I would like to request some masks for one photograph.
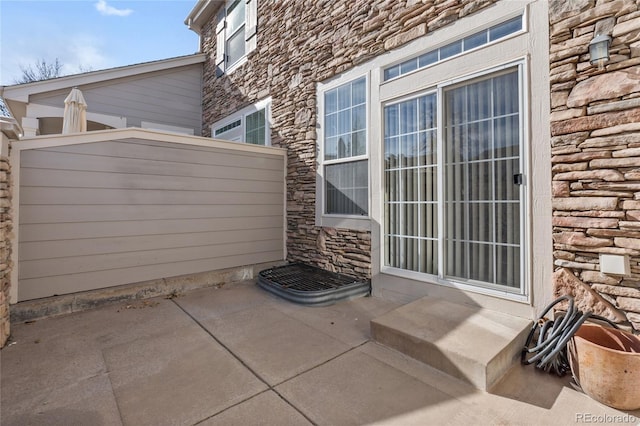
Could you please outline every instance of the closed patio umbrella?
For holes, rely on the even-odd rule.
[[[64,101],[65,105],[63,120],[62,134],[66,134],[70,133],[85,132],[87,129],[86,116],[86,111],[87,105],[81,92],[78,88],[74,87]]]

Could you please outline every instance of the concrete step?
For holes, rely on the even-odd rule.
[[[371,332],[374,340],[455,377],[469,382],[479,389],[488,390],[501,379],[506,372],[519,360],[519,355],[531,326],[530,320],[478,307],[462,305],[431,297],[425,297],[394,310],[371,321]]]

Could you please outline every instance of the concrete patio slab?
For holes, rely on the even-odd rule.
[[[144,425],[158,425],[170,418],[181,424],[194,424],[267,388],[265,384],[248,371],[241,363],[194,323],[189,327],[180,327],[164,335],[138,339],[134,344],[126,344],[107,349],[104,355],[123,420],[127,424]]]
[[[211,288],[192,291],[174,299],[176,303],[196,319],[201,322],[205,321],[218,319],[235,313],[273,303],[283,303],[274,296],[267,292],[257,289],[254,281],[245,281],[225,286],[218,288]]]
[[[290,316],[348,345],[354,347],[366,342],[371,339],[371,332],[370,321],[386,313],[399,306],[398,304],[380,299],[368,297],[369,298],[358,298],[323,307],[310,307],[289,303],[278,303],[276,308]]]
[[[331,359],[350,349],[347,345],[269,306],[265,306],[232,314],[216,320],[202,321],[203,325],[260,377],[272,386],[282,382]]]
[[[366,424],[392,418],[431,406],[430,424],[442,424],[459,414],[459,404],[445,404],[452,399],[450,395],[360,351],[354,350],[281,385],[276,388],[286,399],[298,407],[317,424],[340,425]],[[470,424],[478,422],[481,418],[467,415],[464,420]],[[493,423],[493,419],[484,417],[484,420]]]
[[[29,323],[13,323],[10,344],[0,351],[0,425],[42,425],[236,424],[402,424],[579,424],[601,419],[620,424],[640,423],[640,411],[626,413],[599,404],[569,385],[569,380],[538,373],[531,367],[516,367],[489,393],[372,341],[360,321],[386,313],[398,305],[374,298],[362,298],[323,308],[307,308],[280,301],[249,282],[196,291],[171,300],[160,298],[116,305]]]
[[[201,426],[240,426],[263,425],[294,426],[305,426],[313,424],[284,400],[279,395],[272,391],[267,391],[256,396],[240,404],[234,406],[215,416],[198,424]]]

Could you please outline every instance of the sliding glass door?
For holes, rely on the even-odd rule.
[[[521,183],[521,92],[518,68],[508,70],[417,96],[384,106],[384,185],[384,238],[385,266],[437,276],[441,279],[477,285],[510,289],[515,292],[521,290]]]

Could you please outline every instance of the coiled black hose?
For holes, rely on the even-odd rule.
[[[564,295],[549,304],[534,323],[521,353],[521,364],[528,365],[535,363],[535,367],[549,373],[554,373],[561,377],[565,375],[570,371],[570,367],[566,347],[568,342],[578,329],[587,319],[592,318],[607,322],[617,328],[617,326],[607,319],[593,314],[589,311],[583,313],[574,307],[574,299],[568,295]],[[563,301],[568,301],[568,308],[566,312],[557,313],[555,320],[549,320],[545,316],[550,310]],[[536,342],[532,344],[536,335]]]

